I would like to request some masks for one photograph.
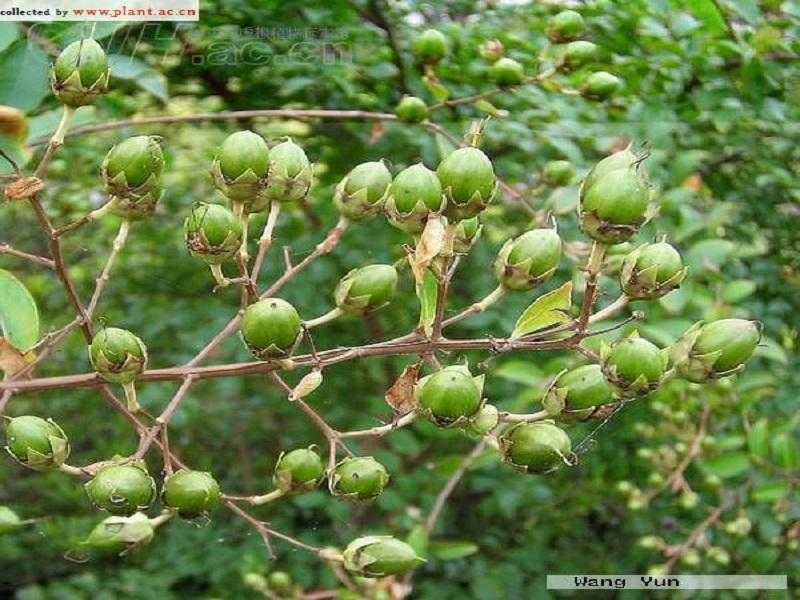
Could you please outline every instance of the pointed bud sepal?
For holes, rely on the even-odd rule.
[[[557,426],[553,421],[547,420],[530,423],[519,423],[508,430],[499,438],[500,450],[506,463],[522,472],[534,474],[546,474],[557,470],[562,464],[573,465],[578,461],[572,450],[571,440],[565,431]]]
[[[600,365],[590,364],[567,370],[562,371],[547,390],[542,401],[544,407],[550,415],[571,421],[584,420],[592,414],[596,407],[614,402],[614,389],[604,376]]]
[[[58,468],[65,462],[69,455],[70,449],[68,438],[62,429],[51,419],[45,419],[36,416],[26,415],[8,419],[6,426],[6,450],[15,459],[23,465],[37,471],[43,471]]]
[[[263,194],[271,201],[284,202],[296,201],[306,197],[313,182],[313,166],[310,162],[304,150],[290,139],[278,144],[270,150],[270,157],[271,167],[267,185]]]
[[[301,331],[300,318],[296,310],[290,303],[278,298],[264,298],[249,306],[246,310],[243,317],[240,330],[240,336],[247,347],[254,356],[261,360],[286,357],[293,351],[300,338]]]
[[[287,453],[282,453],[279,457],[274,470],[273,482],[278,489],[284,492],[295,494],[301,494],[315,489],[319,484],[324,474],[324,466],[315,445],[308,448],[302,448],[293,450]]]
[[[223,142],[211,167],[211,173],[216,187],[232,202],[242,203],[247,212],[257,212],[266,208],[269,203],[264,192],[267,185],[270,168],[270,152],[266,141],[259,135],[251,131],[241,131],[229,135]]]
[[[181,469],[165,478],[161,494],[163,505],[177,512],[180,517],[187,520],[203,519],[207,517],[208,513],[220,503],[221,493],[219,485],[210,472],[192,471]]]
[[[514,239],[507,241],[501,249],[494,264],[495,276],[504,287],[511,290],[521,291],[528,290],[550,279],[555,272],[562,254],[562,241],[555,229],[542,228],[529,231]]]
[[[109,465],[101,467],[93,478],[85,484],[86,493],[95,506],[116,515],[128,516],[138,511],[146,508],[156,499],[156,485],[152,477],[148,474],[145,464],[141,461],[120,465]]]
[[[416,567],[426,560],[417,555],[414,549],[408,544],[390,536],[367,536],[352,541],[343,551],[344,568],[349,571],[365,577],[382,577],[404,573]]]
[[[95,335],[88,349],[90,362],[95,370],[105,381],[124,384],[132,382],[145,370],[147,363],[147,351],[143,341],[129,331],[121,328],[107,327]]]
[[[696,383],[703,383],[710,380],[731,376],[743,370],[746,362],[752,355],[761,339],[761,327],[759,323],[742,319],[724,319],[708,323],[699,322],[694,325],[674,344],[669,353],[671,364],[675,367],[681,377]]]
[[[372,457],[349,457],[344,459],[337,464],[329,475],[328,480],[330,493],[335,496],[346,500],[355,502],[371,500],[377,498],[383,491],[390,478],[388,473],[383,465]]]
[[[421,162],[407,168],[399,173],[389,187],[384,209],[391,224],[410,234],[420,234],[424,229],[430,214],[440,214],[444,204],[443,190],[439,179],[435,173],[424,166]]]
[[[676,249],[665,241],[653,244],[643,244],[623,259],[620,275],[620,282],[625,295],[632,299],[653,299],[661,297],[680,286],[685,277],[688,270],[683,264],[682,258]]]
[[[232,211],[221,205],[201,203],[196,203],[184,224],[185,242],[187,247],[191,254],[209,264],[219,264],[234,257],[242,242],[242,229],[241,224]]]
[[[633,331],[629,336],[618,340],[610,345],[602,343],[600,354],[603,374],[611,385],[615,388],[617,395],[622,398],[633,398],[645,395],[655,390],[661,385],[668,363],[668,353],[645,339],[640,337],[637,331]]]
[[[94,103],[98,97],[107,93],[110,72],[107,57],[101,46],[94,39],[81,39],[67,46],[58,56],[50,72],[50,85],[55,96],[63,103],[72,107],[78,107]]]
[[[377,214],[381,209],[392,181],[392,177],[390,171],[382,161],[371,161],[356,166],[347,174],[337,186],[334,197],[334,204],[341,214],[352,220],[362,220]]]
[[[486,401],[482,398],[485,375],[472,376],[467,366],[449,366],[433,374],[420,379],[415,386],[415,394],[418,412],[437,426],[462,428],[470,425],[472,418],[478,414]]]
[[[390,302],[395,292],[398,276],[396,269],[392,265],[375,264],[350,271],[338,284],[335,290],[334,295],[336,306],[344,312],[354,314],[365,314],[381,308]]]
[[[456,254],[467,254],[472,248],[481,236],[483,230],[483,226],[480,221],[478,216],[472,218],[459,221],[456,225],[455,232],[453,239],[453,252]]]
[[[92,530],[87,538],[78,545],[81,550],[98,551],[124,555],[149,543],[153,538],[155,533],[153,525],[145,514],[138,512],[126,517],[116,516],[106,518]]]
[[[159,181],[149,188],[147,192],[141,195],[136,191],[129,191],[126,195],[120,196],[111,196],[107,205],[108,212],[124,219],[131,221],[139,221],[149,217],[154,214],[158,203],[164,195],[164,191]]]
[[[474,217],[484,210],[494,197],[497,187],[497,182],[492,163],[483,151],[474,147],[468,147],[455,150],[442,161],[437,169],[436,174],[440,182],[447,201],[443,213],[453,222]]]

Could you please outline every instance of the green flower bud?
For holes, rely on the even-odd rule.
[[[665,353],[649,341],[639,337],[638,332],[634,331],[630,336],[618,340],[609,346],[604,344],[601,349],[602,371],[606,378],[614,387],[621,398],[632,398],[648,394],[658,388],[661,383],[667,364],[667,357]]]
[[[499,424],[499,412],[496,406],[486,403],[470,420],[468,424],[465,428],[465,432],[474,436],[482,436],[491,432]]]
[[[184,224],[185,243],[192,255],[210,264],[219,264],[234,257],[242,242],[242,229],[241,224],[232,211],[223,206],[215,204],[196,203]]]
[[[248,212],[254,212],[254,209],[263,210],[268,204],[264,191],[267,185],[270,168],[270,152],[266,141],[259,135],[251,131],[240,131],[230,135],[224,140],[210,170],[216,186],[230,201],[242,203]]]
[[[164,161],[163,152],[160,145],[160,137],[144,135],[131,137],[114,146],[107,154],[101,166],[102,175],[109,194],[113,197],[123,197],[134,196],[138,199],[152,191],[157,187],[163,171]]]
[[[579,208],[581,229],[592,238],[605,243],[615,244],[629,239],[644,223],[650,196],[648,178],[641,159],[627,149],[617,154],[603,160],[589,174],[579,190],[580,204]]]
[[[423,232],[429,213],[441,211],[444,202],[444,198],[440,181],[436,174],[425,167],[421,162],[400,172],[389,187],[387,199],[384,208],[391,224],[411,234],[418,234]]]
[[[388,189],[392,182],[392,175],[384,163],[380,161],[374,161],[361,164],[352,169],[337,186],[334,198],[334,203],[341,214],[353,220],[361,220],[374,215],[382,208]]]
[[[248,307],[243,316],[240,333],[243,341],[253,355],[262,360],[287,356],[293,348],[300,335],[300,318],[295,308],[287,302],[278,298],[266,298],[256,302]]]
[[[397,106],[394,111],[398,118],[402,121],[410,123],[418,123],[424,120],[428,117],[428,106],[423,100],[417,97],[406,95]]]
[[[338,284],[334,293],[336,306],[347,313],[355,313],[364,314],[377,309],[389,303],[394,295],[398,277],[396,269],[392,265],[375,264],[350,271]]]
[[[524,70],[522,65],[517,61],[511,58],[503,57],[498,60],[489,68],[488,73],[489,79],[494,82],[500,87],[505,87],[518,85],[523,81],[524,75]]]
[[[109,69],[107,58],[105,53],[101,46],[93,39],[82,39],[67,46],[58,56],[51,70],[50,77],[51,88],[55,96],[63,103],[69,106],[78,107],[94,103],[100,95],[106,94],[108,89]]]
[[[211,473],[198,471],[190,471],[182,469],[165,478],[162,490],[162,500],[165,506],[176,511],[181,518],[188,519],[194,519],[206,516],[219,502],[221,498],[221,493],[219,485]]]
[[[696,383],[701,383],[714,379],[730,376],[742,370],[760,341],[762,328],[756,322],[740,319],[723,319],[707,323],[698,322],[686,332],[670,351],[670,359],[682,377]]]
[[[542,183],[552,187],[564,186],[569,184],[575,176],[575,170],[571,162],[564,160],[554,160],[546,163],[542,173]]]
[[[276,590],[289,590],[292,585],[292,580],[290,575],[283,571],[274,571],[269,574],[269,587]]]
[[[280,202],[287,202],[299,200],[306,197],[313,182],[313,169],[305,152],[301,147],[290,140],[288,140],[273,147],[270,151],[269,158],[271,163],[271,167],[267,185],[264,191],[266,198]]]
[[[457,221],[473,217],[480,213],[492,200],[496,191],[497,183],[492,164],[488,157],[480,149],[472,147],[456,149],[442,161],[437,169],[436,173],[441,183],[447,202],[444,213],[451,221]]]
[[[555,15],[548,20],[545,30],[545,33],[549,40],[555,43],[561,43],[570,42],[577,39],[584,32],[584,21],[582,16],[577,12],[570,10],[565,10]]]
[[[599,50],[596,44],[583,40],[579,40],[568,43],[564,50],[563,57],[563,68],[570,70],[579,68],[595,60]]]
[[[428,29],[423,32],[414,40],[412,48],[414,54],[419,61],[424,64],[434,64],[440,61],[448,54],[449,48],[448,40],[446,36],[438,30]]]
[[[24,527],[29,521],[23,521],[10,507],[4,506],[0,506],[0,536],[3,535],[13,533]]]
[[[94,478],[84,485],[89,498],[95,506],[116,515],[130,516],[139,510],[147,508],[156,498],[156,487],[154,481],[142,463],[134,463],[122,465],[110,465],[102,467],[98,470]]]
[[[95,370],[105,381],[124,384],[130,383],[145,370],[147,363],[147,351],[145,345],[139,338],[129,331],[124,329],[110,327],[102,330],[95,335],[88,349],[90,362]]]
[[[507,241],[501,249],[494,264],[495,275],[500,283],[507,289],[521,291],[530,289],[548,280],[553,275],[560,260],[562,251],[562,241],[554,229],[541,228],[529,231],[514,239]]]
[[[622,88],[623,82],[619,77],[605,71],[598,71],[588,76],[581,87],[581,92],[584,97],[596,100],[605,100],[616,94]]]
[[[483,227],[480,223],[479,217],[475,217],[459,221],[457,225],[453,243],[453,251],[457,254],[467,254],[475,244],[480,237]]]
[[[576,417],[580,420],[587,418],[593,412],[595,407],[614,402],[614,389],[604,376],[600,365],[591,364],[581,366],[561,373],[547,391],[542,402],[546,410],[553,415],[559,415],[566,411],[570,413],[568,417]]]
[[[154,538],[154,528],[145,514],[138,512],[130,516],[124,517],[116,516],[108,517],[93,529],[89,536],[79,545],[84,548],[123,555],[149,543]]]
[[[620,274],[620,282],[625,295],[632,299],[650,299],[662,297],[670,291],[678,287],[686,276],[687,270],[678,251],[665,241],[653,244],[644,244],[628,255],[623,261]]]
[[[573,464],[575,459],[571,451],[571,440],[564,430],[555,425],[551,420],[531,423],[520,423],[511,428],[499,438],[500,448],[506,463],[526,473],[543,474],[555,471],[563,464]]]
[[[354,457],[346,458],[339,462],[329,476],[329,490],[332,495],[352,501],[372,500],[380,495],[388,482],[390,477],[383,465],[371,457]]]
[[[467,426],[470,419],[477,414],[483,405],[482,394],[484,376],[473,377],[465,366],[451,366],[443,369],[418,381],[415,387],[415,394],[419,410],[436,425],[444,427],[460,427]]]
[[[273,476],[273,481],[277,488],[283,491],[289,491],[293,493],[304,493],[316,488],[324,474],[324,468],[321,458],[313,447],[297,449],[281,454],[276,464]]]
[[[505,50],[504,45],[499,40],[495,39],[493,40],[487,40],[480,44],[479,48],[479,52],[482,58],[483,58],[490,63],[494,63],[502,58]]]
[[[391,536],[369,536],[356,539],[345,548],[343,555],[345,569],[365,577],[381,577],[403,573],[412,569],[424,562],[424,558],[419,557],[411,546]]]
[[[60,467],[68,458],[70,451],[69,441],[63,430],[51,419],[45,419],[35,416],[21,416],[8,420],[6,427],[6,449],[12,457],[25,466],[38,471],[42,471]]]

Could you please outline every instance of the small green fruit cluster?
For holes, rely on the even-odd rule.
[[[164,158],[159,136],[133,136],[114,146],[107,154],[101,166],[101,171],[110,199],[109,207],[112,213],[129,220],[140,220],[153,214],[158,202],[163,195],[161,180],[164,166]]]
[[[83,39],[72,43],[63,50],[56,59],[50,73],[50,85],[55,96],[64,104],[75,108],[93,103],[100,97],[108,92],[109,68],[107,57],[101,46],[94,39]]]

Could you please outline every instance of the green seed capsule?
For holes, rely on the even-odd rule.
[[[572,10],[565,10],[551,17],[546,26],[545,32],[549,40],[555,43],[569,42],[578,38],[584,32],[584,21],[582,16],[578,13]]]
[[[480,149],[471,147],[457,149],[447,156],[440,164],[436,172],[447,200],[444,214],[452,221],[456,221],[473,217],[479,214],[493,199],[496,189],[497,183],[492,163],[488,157]]]
[[[278,489],[295,493],[301,493],[315,489],[324,475],[324,466],[318,453],[312,448],[299,448],[291,451],[280,456],[274,470],[273,481]]]
[[[91,364],[97,373],[106,381],[125,384],[133,381],[145,370],[147,363],[147,351],[145,345],[139,338],[129,331],[121,328],[107,327],[95,335],[89,348],[89,356]]]
[[[162,492],[162,500],[166,506],[178,512],[179,516],[185,519],[193,519],[206,516],[219,502],[221,498],[221,493],[218,483],[211,474],[207,472],[179,470],[165,479]]]
[[[542,228],[527,232],[516,238],[507,242],[501,250],[494,264],[494,272],[498,280],[505,288],[519,291],[528,290],[548,280],[553,275],[560,260],[562,251],[562,242],[556,231],[552,229]]]
[[[123,555],[149,543],[154,538],[154,528],[145,514],[141,513],[136,513],[128,517],[115,516],[106,518],[92,530],[88,537],[79,545],[83,548],[105,552],[109,552]]]
[[[429,214],[441,210],[444,203],[444,198],[441,184],[436,174],[428,169],[423,164],[419,163],[401,171],[395,178],[388,190],[388,195],[384,208],[391,224],[409,233],[417,234],[422,232]]]
[[[521,423],[508,430],[500,439],[500,445],[505,461],[516,468],[524,472],[536,474],[545,474],[556,470],[563,464],[571,460],[571,441],[565,431],[549,421],[530,423]]]
[[[134,136],[123,141],[112,148],[108,153],[101,167],[102,174],[109,194],[113,196],[127,197],[133,195],[140,197],[150,192],[159,185],[164,165],[164,158],[159,136]]]
[[[334,293],[336,306],[347,313],[359,313],[363,314],[377,309],[389,303],[393,296],[396,288],[398,277],[396,269],[390,265],[376,264],[352,270],[340,281]]]
[[[134,464],[125,465],[111,465],[100,468],[94,478],[85,484],[86,493],[95,506],[116,515],[129,516],[139,510],[146,508],[155,500],[156,494],[155,482],[142,465]]]
[[[598,71],[590,75],[584,82],[581,88],[581,92],[585,97],[596,100],[605,100],[616,94],[622,87],[623,83],[620,78],[610,73],[603,71]]]
[[[524,80],[524,70],[522,65],[518,61],[505,57],[496,61],[489,69],[488,73],[489,79],[501,87],[505,87],[518,85]]]
[[[242,229],[241,224],[232,211],[223,206],[214,204],[199,203],[193,207],[191,213],[184,223],[185,243],[191,254],[210,264],[219,264],[234,257],[241,245],[242,239]]]
[[[223,141],[217,156],[222,174],[229,180],[234,180],[250,171],[258,177],[263,177],[267,175],[270,162],[270,154],[268,146],[261,136],[251,131],[240,131],[230,135]]]
[[[621,287],[626,295],[632,299],[651,299],[661,297],[679,286],[685,277],[687,270],[678,251],[665,241],[653,244],[643,244],[623,260],[620,276]]]
[[[278,298],[265,298],[249,306],[245,312],[241,325],[241,336],[250,351],[259,359],[275,358],[284,356],[290,351],[300,334],[300,318],[295,308],[287,302]]]
[[[595,60],[597,57],[599,50],[596,44],[583,40],[579,40],[568,43],[565,48],[563,56],[564,62],[564,66],[570,69],[577,69]]]
[[[419,61],[424,64],[435,64],[444,58],[448,54],[449,48],[448,38],[438,30],[428,29],[423,32],[414,40],[412,49],[414,54]]]
[[[403,573],[414,568],[425,560],[418,556],[413,548],[404,542],[389,536],[370,536],[356,539],[347,546],[343,554],[345,569],[365,577],[383,577]]]
[[[400,103],[396,107],[394,112],[401,121],[412,123],[419,123],[428,117],[429,110],[425,102],[420,98],[413,96],[404,96]]]
[[[464,424],[480,410],[482,404],[480,378],[478,382],[463,367],[446,367],[440,371],[422,379],[417,384],[415,393],[420,409],[436,424],[442,426],[458,426]]]
[[[55,62],[51,71],[51,87],[58,100],[69,106],[78,107],[94,103],[100,95],[107,94],[109,74],[108,60],[102,47],[93,39],[84,39],[72,43],[61,52]]]
[[[761,329],[756,322],[740,319],[724,319],[708,323],[698,323],[688,330],[670,351],[670,360],[677,368],[681,376],[696,383],[703,383],[709,380],[730,376],[742,370],[746,362],[752,355],[761,339]]]
[[[549,186],[555,187],[568,185],[573,179],[575,174],[575,170],[571,162],[564,160],[555,160],[547,162],[542,173],[542,183]]]
[[[563,410],[572,411],[586,409],[614,402],[614,389],[604,376],[600,365],[591,364],[581,366],[562,373],[548,391],[543,402],[548,410],[554,406],[559,408],[556,412]]]
[[[34,470],[41,471],[57,468],[63,464],[69,456],[70,448],[67,436],[63,431],[54,421],[36,416],[26,415],[10,419],[6,426],[6,450],[18,461],[25,466]]]
[[[337,186],[334,198],[334,203],[341,214],[353,220],[361,220],[373,216],[381,209],[386,198],[388,189],[392,182],[392,175],[384,163],[380,161],[363,163],[353,168]]]
[[[296,201],[306,197],[313,181],[313,173],[312,166],[305,152],[301,147],[290,140],[288,140],[273,147],[270,151],[269,157],[271,164],[271,170],[267,185],[264,192],[268,199],[280,202]]]
[[[616,389],[619,395],[626,398],[631,398],[646,394],[658,388],[663,377],[666,366],[666,361],[664,353],[652,343],[640,337],[636,331],[629,336],[618,340],[609,347],[604,347],[601,356],[603,362],[602,369],[606,378]]]
[[[329,478],[329,488],[332,495],[353,501],[361,501],[374,499],[381,494],[389,480],[389,476],[384,466],[372,457],[351,457],[343,460],[337,464]]]

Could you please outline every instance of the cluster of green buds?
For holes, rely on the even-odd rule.
[[[388,195],[384,207],[390,223],[409,234],[420,234],[424,229],[430,214],[437,214],[443,209],[444,199],[441,183],[437,175],[422,163],[418,163],[403,170],[395,177],[388,189]]]
[[[324,474],[324,467],[320,456],[314,446],[307,448],[299,448],[280,455],[276,464],[273,475],[273,482],[278,489],[286,493],[299,494],[313,490],[318,486]]]
[[[390,302],[397,286],[398,276],[396,269],[392,265],[380,264],[375,264],[352,270],[341,279],[334,292],[335,305],[345,313],[364,314],[379,309]]]
[[[506,431],[499,439],[500,449],[505,462],[523,472],[534,474],[545,474],[555,471],[563,464],[575,465],[576,459],[572,451],[571,440],[565,431],[556,425],[552,420],[544,421],[519,423]]]
[[[65,105],[76,108],[94,103],[98,97],[107,93],[109,77],[109,67],[106,54],[100,45],[93,39],[83,39],[72,43],[63,50],[56,59],[50,73],[50,85],[55,96]]]
[[[518,85],[524,80],[524,67],[517,61],[507,57],[500,58],[489,67],[488,74],[490,80],[500,87],[508,87]]]
[[[606,379],[599,364],[589,364],[561,372],[548,389],[542,401],[544,407],[550,415],[566,420],[583,420],[587,418],[595,411],[596,407],[614,402],[615,396],[615,389]]]
[[[137,512],[129,516],[112,516],[105,519],[92,530],[86,539],[81,542],[79,548],[124,555],[151,542],[155,535],[154,526],[149,518],[143,513]]]
[[[271,147],[269,156],[271,165],[269,178],[263,194],[269,201],[288,202],[300,200],[306,197],[313,182],[313,167],[304,150],[298,145],[289,139]]]
[[[507,241],[501,249],[494,264],[494,273],[499,282],[507,289],[521,291],[528,290],[549,280],[555,272],[562,254],[562,241],[555,229],[541,228],[529,231],[512,240]]]
[[[6,450],[15,459],[23,465],[34,470],[41,471],[58,468],[65,462],[69,455],[70,449],[68,438],[62,429],[51,419],[44,419],[37,416],[26,415],[8,419],[6,426]]]
[[[642,164],[647,155],[639,156],[632,151],[629,147],[602,160],[588,173],[579,190],[579,201],[580,227],[588,235],[598,241],[610,244],[616,244],[627,240],[634,235],[645,221],[650,197],[650,190],[647,175]]]
[[[186,470],[182,469],[166,477],[162,487],[161,497],[165,506],[175,511],[181,518],[190,520],[206,518],[209,512],[219,504],[221,497],[220,487],[212,474],[207,472]]]
[[[403,573],[416,567],[426,560],[417,555],[413,548],[408,544],[390,536],[365,536],[350,542],[343,552],[343,566],[347,570],[365,577],[383,577]]]
[[[163,194],[161,181],[164,165],[164,158],[160,143],[160,137],[143,135],[128,138],[113,147],[106,156],[101,166],[101,171],[110,199],[109,208],[112,213],[129,220],[139,220],[151,215],[155,211],[156,205]]]
[[[156,488],[155,481],[148,473],[145,465],[141,462],[125,464],[112,464],[101,467],[90,481],[85,484],[86,493],[94,505],[115,515],[129,516],[138,511],[149,507],[156,498]]]
[[[300,318],[296,310],[290,303],[278,298],[265,298],[252,304],[246,309],[241,323],[240,334],[243,341],[247,347],[255,357],[261,360],[266,360],[272,358],[282,358],[289,355],[299,340],[301,331]]]
[[[431,29],[427,29],[417,36],[413,43],[412,50],[419,62],[426,65],[432,65],[437,63],[447,56],[449,49],[449,43],[447,38],[444,34],[437,30]]]
[[[707,323],[699,322],[690,328],[673,346],[670,352],[670,362],[677,370],[679,376],[695,383],[701,383],[735,374],[743,369],[747,360],[751,357],[761,338],[761,328],[758,323],[742,319],[730,318]]]
[[[431,375],[421,378],[415,386],[415,395],[418,411],[437,426],[462,428],[469,427],[479,415],[485,401],[482,397],[485,375],[473,376],[466,366],[448,366]]]
[[[395,109],[395,114],[401,121],[409,123],[420,123],[428,117],[429,111],[427,104],[421,99],[415,96],[405,95]]]
[[[484,210],[494,197],[497,186],[497,181],[491,161],[482,150],[474,147],[464,147],[456,150],[449,154],[440,164],[436,172],[446,199],[444,214],[453,222],[474,217]]]
[[[619,397],[630,399],[648,394],[658,388],[663,381],[668,361],[667,353],[639,335],[637,331],[633,331],[629,336],[619,339],[610,345],[602,344],[600,353],[603,373]]]
[[[680,286],[686,275],[688,269],[684,266],[679,252],[671,245],[665,242],[660,242],[652,244],[644,244],[626,256],[622,263],[620,278],[621,287],[626,296],[631,299],[652,299],[659,298],[676,288]]]
[[[332,495],[354,502],[371,500],[377,498],[383,491],[390,478],[384,466],[373,457],[367,456],[365,457],[348,457],[338,463],[328,477],[329,490]]]
[[[270,166],[270,151],[266,141],[257,133],[250,131],[240,131],[229,135],[222,143],[212,164],[211,171],[215,185],[231,202],[241,204],[246,212],[257,212],[265,209],[269,203],[265,195],[265,190],[269,182]]]
[[[196,203],[184,224],[185,243],[192,255],[210,264],[219,264],[234,257],[242,243],[242,227],[240,222],[231,210],[221,205],[204,203]]]
[[[132,383],[145,369],[147,364],[147,351],[143,341],[129,331],[121,328],[107,327],[95,335],[88,349],[89,357],[92,366],[101,378],[109,382],[124,384]]]
[[[382,161],[373,161],[360,164],[352,169],[341,181],[336,188],[334,198],[334,204],[342,215],[353,220],[362,220],[377,214],[383,207],[392,178],[390,171]]]

